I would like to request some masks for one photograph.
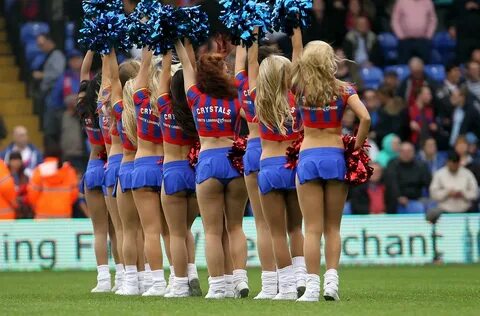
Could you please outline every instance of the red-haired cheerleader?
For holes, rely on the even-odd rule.
[[[258,183],[263,213],[268,224],[273,244],[278,276],[279,292],[273,299],[278,300],[294,300],[305,291],[305,281],[306,275],[303,251],[302,218],[295,187],[296,168],[287,159],[287,150],[300,136],[301,120],[295,104],[294,97],[290,90],[291,82],[291,62],[287,58],[276,55],[272,55],[264,59],[258,68],[258,43],[254,43],[249,52],[249,84],[251,91],[250,96],[255,104],[256,114],[259,121],[262,150]],[[297,28],[292,39],[294,61],[300,55],[303,48],[302,43],[301,31]],[[290,238],[290,250],[287,238],[287,231]]]
[[[243,177],[228,158],[233,145],[233,140],[240,121],[240,106],[237,89],[234,80],[227,74],[227,66],[222,56],[218,54],[205,54],[200,56],[195,70],[182,43],[178,40],[175,46],[183,67],[184,85],[189,105],[192,111],[197,130],[200,137],[201,149],[196,167],[196,191],[204,228],[206,241],[206,253],[209,276],[209,290],[206,298],[220,299],[225,297],[227,289],[225,274],[225,253],[222,247],[223,223],[226,216],[226,224],[234,270],[233,275],[236,297],[248,297],[248,281],[246,269],[247,250],[245,235],[242,228],[243,216],[247,198],[247,194]]]
[[[152,65],[152,52],[144,47],[142,55],[140,70],[135,79],[127,82],[124,88],[124,96],[131,93],[131,98],[124,97],[124,111],[135,113],[136,121],[134,125],[125,124],[127,136],[133,141],[137,141],[137,148],[132,176],[132,193],[139,215],[145,238],[145,253],[149,264],[152,270],[153,286],[142,296],[164,296],[167,289],[163,268],[163,257],[160,236],[163,236],[167,250],[169,246],[168,230],[161,207],[160,195],[163,173],[163,136],[160,126],[158,106],[156,100],[162,91],[168,91],[170,74],[171,55],[164,56],[162,72],[157,70],[156,65]]]
[[[351,84],[336,79],[335,75],[339,61],[330,45],[321,41],[313,41],[308,44],[293,70],[293,83],[296,89],[304,125],[304,138],[300,151],[297,172],[297,189],[299,200],[305,223],[305,255],[308,274],[306,292],[298,301],[318,301],[320,290],[320,249],[322,233],[325,239],[326,272],[324,276],[324,298],[328,300],[339,300],[338,290],[339,280],[337,272],[341,250],[340,225],[348,188],[344,181],[347,169],[344,154],[344,145],[341,135],[341,122],[344,111],[348,105],[360,120],[355,149],[360,149],[367,137],[370,125],[370,116]]]
[[[133,122],[135,125],[135,113],[129,113],[124,111],[123,100],[132,97],[127,88],[124,94],[123,89],[128,81],[135,77],[139,70],[139,63],[132,60],[127,61],[119,67],[117,61],[115,52],[112,48],[112,52],[106,56],[106,62],[110,65],[111,79],[111,96],[117,131],[120,137],[123,149],[123,154],[118,174],[118,181],[114,189],[117,199],[117,205],[122,225],[123,237],[122,251],[125,267],[125,278],[121,289],[117,293],[121,295],[137,295],[144,291],[144,263],[143,240],[140,222],[137,210],[132,195],[132,175],[136,150],[136,144],[131,141],[127,135],[124,124]]]
[[[262,281],[262,287],[261,292],[253,299],[273,299],[278,293],[277,275],[271,236],[262,209],[259,192],[257,179],[260,166],[260,158],[262,150],[261,145],[258,121],[256,117],[254,102],[250,99],[249,90],[248,74],[246,69],[247,61],[247,49],[242,46],[237,46],[235,67],[236,79],[239,83],[238,88],[239,98],[244,116],[248,124],[249,132],[246,150],[243,160],[244,166],[244,175],[250,203],[254,215],[257,234],[257,249],[262,271],[261,279]]]
[[[112,251],[116,265],[115,282],[111,292],[117,292],[122,285],[124,277],[124,270],[122,249],[123,241],[123,235],[121,222],[117,206],[116,199],[113,193],[113,188],[118,178],[118,172],[122,155],[122,147],[116,127],[111,124],[113,120],[112,115],[113,115],[110,100],[111,94],[110,69],[110,65],[105,62],[105,58],[102,58],[102,79],[99,93],[97,110],[99,117],[99,122],[104,140],[108,158],[104,181],[104,189],[105,199],[109,215],[109,236],[111,241]]]
[[[170,247],[175,275],[173,289],[164,297],[175,297],[198,296],[202,295],[195,262],[194,240],[190,229],[199,212],[195,191],[195,171],[187,158],[192,147],[198,139],[192,114],[188,106],[184,86],[183,70],[177,70],[171,79],[170,87],[162,85],[165,91],[159,91],[158,103],[161,127],[164,139],[164,158],[163,183],[161,197],[162,203],[170,233]],[[172,70],[168,68],[171,63],[163,63],[165,75]],[[193,49],[190,44],[187,49]]]
[[[107,246],[108,224],[108,213],[103,194],[104,169],[105,161],[103,157],[105,153],[105,145],[99,124],[98,114],[96,110],[97,98],[98,92],[100,88],[100,75],[95,76],[94,79],[90,80],[90,71],[94,53],[89,50],[83,60],[81,71],[81,83],[78,98],[77,109],[88,138],[91,148],[88,165],[82,181],[80,189],[84,193],[89,210],[93,226],[94,234],[94,247],[97,264],[97,285],[91,292],[111,292],[111,281],[108,263]]]

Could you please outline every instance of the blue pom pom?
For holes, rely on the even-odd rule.
[[[145,23],[150,32],[147,41],[148,47],[153,51],[155,55],[164,54],[170,50],[174,48],[173,41],[177,33],[176,26],[176,22],[174,18],[175,10],[172,6],[168,5],[162,5],[157,8],[151,15],[149,20]]]
[[[250,47],[255,40],[254,30],[256,26],[259,28],[259,32],[258,36],[261,38],[266,33],[271,30],[271,10],[270,5],[261,0],[248,0],[244,1],[240,0],[221,0],[220,3],[224,8],[221,13],[220,17],[220,21],[230,30],[232,43],[236,45],[242,44]]]
[[[274,7],[272,18],[272,22],[274,30],[283,32],[290,36],[293,34],[293,29],[299,27],[303,29],[309,26],[310,22],[310,14],[312,9],[313,1],[311,0],[276,0]]]
[[[200,6],[194,6],[192,7],[184,7],[180,8],[175,11],[175,17],[177,28],[177,35],[176,39],[188,38],[194,46],[198,46],[205,42],[208,38],[209,34],[209,29],[208,18],[207,14],[200,10]]]
[[[146,22],[151,19],[155,19],[160,9],[161,5],[160,3],[154,0],[142,0],[136,7],[134,11],[127,17],[128,20],[127,25],[128,23],[127,32],[132,44],[138,48],[142,48],[148,45],[148,41],[151,33],[151,30]]]
[[[122,0],[83,0],[82,7],[85,13],[85,17],[94,17],[109,11],[113,11],[120,14],[123,8],[123,4]]]

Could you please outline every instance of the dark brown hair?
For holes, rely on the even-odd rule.
[[[185,93],[184,85],[184,81],[183,70],[179,69],[172,78],[170,86],[172,103],[171,104],[173,113],[178,124],[181,127],[185,134],[191,137],[198,137],[197,131],[195,125],[193,115],[188,105]]]
[[[198,61],[196,79],[199,90],[203,93],[217,99],[233,99],[238,97],[238,93],[233,79],[224,72],[225,62],[223,58],[220,54],[211,53],[201,55]]]

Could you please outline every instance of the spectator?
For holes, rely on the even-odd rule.
[[[359,186],[353,187],[350,190],[350,198],[352,214],[382,214],[386,212],[385,195],[385,186],[382,179],[383,173],[383,168],[378,164],[374,164],[370,165],[374,168],[374,172],[368,183],[363,184]]]
[[[446,66],[446,78],[442,84],[437,89],[436,93],[437,105],[435,109],[435,113],[443,117],[448,117],[452,114],[453,108],[450,99],[452,93],[460,89],[462,82],[462,74],[460,68],[458,64],[451,63]]]
[[[342,118],[342,134],[347,135],[354,135],[356,128],[356,118],[355,114],[350,108],[346,109]]]
[[[458,213],[465,212],[471,209],[473,203],[478,197],[478,184],[472,172],[460,165],[460,156],[455,152],[449,153],[447,165],[435,173],[429,189],[431,198],[438,203],[437,207],[428,211],[427,218],[432,222],[436,222],[441,213],[445,212],[450,213]]]
[[[344,0],[335,0],[331,1],[319,0],[313,0],[313,15],[312,24],[304,33],[304,39],[306,43],[313,40],[323,40],[330,43],[335,46],[337,46],[342,44],[346,33],[345,22],[347,10],[346,4]]]
[[[21,154],[18,152],[12,152],[10,156],[10,160],[8,166],[10,173],[14,180],[15,186],[17,207],[16,210],[16,219],[33,218],[33,213],[27,199],[27,188],[29,179],[25,173],[25,167],[23,164]]]
[[[40,82],[39,90],[36,95],[39,109],[39,113],[43,115],[45,104],[45,100],[52,90],[56,82],[65,70],[65,57],[62,51],[56,49],[56,45],[55,43],[49,34],[42,34],[37,37],[37,45],[47,56],[41,71],[34,71],[31,76],[36,80]]]
[[[417,96],[417,92],[420,91],[422,86],[427,85],[431,87],[435,87],[434,82],[427,77],[424,72],[424,64],[422,60],[417,57],[412,57],[409,62],[410,75],[402,81],[398,91],[398,95],[403,98],[407,101],[408,106],[410,106],[414,103]]]
[[[465,136],[468,143],[468,152],[474,161],[479,161],[478,139],[473,133],[469,133],[465,135]]]
[[[0,160],[0,220],[4,220],[15,219],[16,198],[15,185],[12,177],[6,165],[3,160]]]
[[[82,53],[74,49],[69,55],[68,63],[69,67],[57,80],[53,89],[47,98],[46,103],[46,110],[44,116],[44,124],[45,146],[49,146],[49,142],[55,143],[59,143],[62,130],[62,119],[64,111],[68,105],[67,102],[75,102],[80,83],[80,70],[83,59]]]
[[[417,146],[421,144],[425,139],[433,135],[436,131],[438,127],[435,122],[435,119],[433,109],[431,105],[432,99],[432,95],[431,90],[427,85],[421,87],[416,99],[412,106],[409,107],[409,112],[410,128],[411,132],[410,136],[410,140],[413,144]]]
[[[471,98],[467,98],[468,91],[464,88],[453,91],[449,98],[449,103],[451,106],[451,114],[447,117],[443,118],[441,114],[437,117],[437,121],[441,121],[442,123],[439,128],[440,132],[440,137],[443,134],[448,137],[448,144],[453,147],[458,136],[462,133],[466,133],[468,127],[464,124],[466,112],[471,106],[466,102],[472,100]],[[461,129],[465,128],[465,130]]]
[[[438,152],[436,140],[431,137],[426,139],[423,143],[422,149],[418,152],[418,160],[425,162],[429,169],[431,174],[433,174],[440,169],[445,166],[446,162],[446,158],[444,154]]]
[[[81,124],[76,112],[76,102],[77,100],[76,95],[70,95],[65,98],[66,109],[63,115],[61,123],[61,133],[60,131],[61,139],[60,144],[62,151],[64,161],[68,161],[78,170],[85,172],[87,161],[84,138]]]
[[[474,49],[471,54],[471,61],[473,61],[480,64],[480,47],[475,49]]]
[[[394,71],[386,71],[384,74],[384,78],[383,85],[389,88],[394,90],[392,91],[397,91],[399,87],[400,83],[399,81],[398,74]]]
[[[470,170],[475,176],[478,182],[480,182],[480,162],[475,160],[471,154],[469,150],[470,145],[466,136],[462,135],[457,138],[455,144],[454,149],[456,153],[460,156],[460,164]]]
[[[355,84],[357,90],[361,91],[363,88],[363,82],[360,75],[360,71],[358,65],[349,61],[345,59],[346,57],[344,52],[342,48],[337,48],[335,52],[340,60],[336,74],[337,78],[341,80],[346,82],[350,82]]]
[[[390,161],[391,161],[398,157],[400,143],[400,139],[397,135],[393,134],[389,134],[383,138],[382,143],[382,149],[379,153],[377,157],[376,162],[383,168],[387,167]]]
[[[28,133],[27,129],[23,126],[16,126],[13,130],[13,142],[7,146],[5,150],[0,153],[0,157],[8,164],[9,162],[11,153],[15,151],[20,152],[22,157],[23,163],[25,167],[25,174],[30,177],[35,167],[42,162],[42,155],[39,150],[33,144],[29,143]]]
[[[6,138],[7,136],[7,131],[4,120],[2,115],[0,115],[0,142]]]
[[[375,131],[375,139],[378,144],[383,143],[383,138],[388,134],[393,133],[399,136],[402,141],[407,140],[410,132],[409,129],[409,125],[408,112],[402,99],[394,96],[394,90],[384,86],[378,90],[378,96],[381,104],[381,108],[378,112],[378,121]]]
[[[471,61],[467,63],[467,71],[466,78],[467,76],[466,84],[470,92],[470,94],[471,92],[478,102],[480,102],[480,64],[476,62],[472,61]]]
[[[381,104],[377,94],[376,90],[371,89],[367,89],[363,92],[363,96],[362,98],[365,105],[370,115],[371,119],[371,128],[373,131],[376,127],[378,123],[379,117],[379,110],[381,106]]]
[[[391,161],[388,166],[385,174],[386,180],[387,213],[419,213],[424,211],[424,207],[420,199],[422,196],[423,190],[429,186],[431,179],[430,173],[425,163],[415,159],[415,149],[412,143],[405,142],[400,145],[400,151],[398,159]]]
[[[356,19],[363,15],[369,20],[373,19],[376,14],[376,9],[374,4],[369,0],[348,0],[348,9],[346,15],[345,25],[346,29],[350,31],[355,28],[356,24]]]
[[[366,16],[358,16],[356,19],[355,28],[347,33],[343,46],[347,58],[355,61],[359,66],[383,65],[379,44],[376,35],[370,30],[370,22]]]
[[[47,148],[45,161],[37,167],[34,171],[27,190],[29,203],[33,206],[35,218],[71,218],[74,203],[78,200],[78,185],[77,176],[73,167],[67,162],[62,163],[61,156],[61,152],[57,146],[52,145],[52,148]]]
[[[455,21],[455,31],[457,39],[457,58],[460,63],[463,63],[467,61],[473,49],[480,48],[480,40],[479,36],[480,32],[480,1],[476,0],[455,0],[455,12],[456,16]]]
[[[413,56],[419,56],[424,62],[428,62],[430,55],[431,40],[434,34],[437,24],[437,19],[434,6],[431,0],[397,0],[394,7],[392,15],[392,28],[399,41],[399,63],[404,64]]]

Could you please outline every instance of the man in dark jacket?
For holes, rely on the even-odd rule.
[[[417,96],[417,92],[421,89],[422,86],[427,85],[434,90],[436,86],[435,82],[428,77],[426,75],[424,71],[424,62],[420,58],[416,57],[412,57],[409,62],[410,75],[402,81],[398,91],[397,90],[397,95],[402,98],[406,101],[408,106],[411,106],[415,101]]]
[[[377,37],[370,29],[370,22],[366,16],[358,16],[356,19],[355,28],[347,33],[343,46],[347,58],[354,61],[361,66],[369,66],[373,65],[380,66],[383,64],[378,42]]]
[[[393,214],[397,213],[397,209],[402,213],[414,213],[424,211],[419,200],[422,197],[424,189],[428,188],[431,181],[431,176],[427,166],[424,162],[415,160],[415,150],[413,144],[406,142],[401,144],[399,157],[388,165],[385,176],[386,182],[387,212]]]

